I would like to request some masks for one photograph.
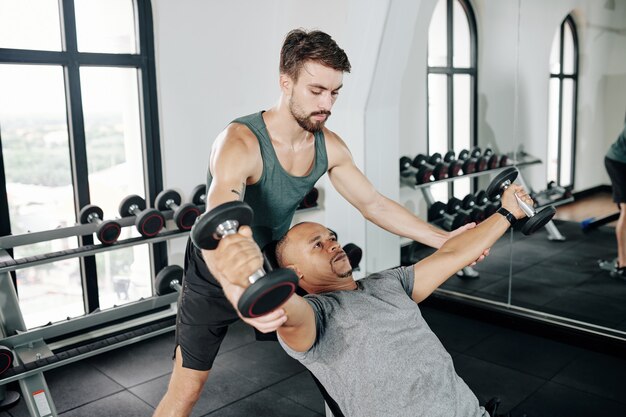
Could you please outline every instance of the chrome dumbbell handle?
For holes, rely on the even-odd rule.
[[[217,226],[214,234],[214,238],[218,239],[222,239],[227,236],[232,235],[237,233],[239,226],[239,222],[236,220],[227,220]],[[254,284],[258,279],[266,275],[265,271],[261,268],[248,277],[250,284]]]

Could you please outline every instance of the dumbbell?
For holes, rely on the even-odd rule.
[[[499,167],[499,163],[500,159],[498,155],[494,153],[492,149],[487,147],[483,153],[483,157],[487,158],[487,169],[495,169]]]
[[[470,218],[467,214],[459,212],[453,215],[448,212],[448,204],[438,201],[430,206],[428,210],[428,221],[430,222],[439,223],[444,229],[449,231],[454,230],[470,222]]]
[[[412,160],[412,165],[419,170],[423,167],[432,172],[432,179],[437,180],[442,180],[448,178],[448,167],[441,161],[433,164],[429,162],[430,158],[423,154],[419,154]],[[441,158],[439,155],[439,161]]]
[[[314,207],[317,206],[317,202],[319,194],[318,188],[314,187],[305,195],[305,196],[298,206],[299,209],[308,208]]]
[[[448,177],[454,177],[458,176],[462,174],[462,170],[463,164],[459,161],[455,159],[455,153],[452,151],[448,151],[442,159],[441,154],[437,153],[433,154],[429,159],[429,163],[432,164],[442,163],[446,166]]]
[[[557,198],[568,198],[572,196],[572,193],[570,189],[559,185],[554,181],[549,181],[547,185],[547,189],[549,193],[549,195],[553,196],[557,196]]]
[[[362,258],[362,249],[354,243],[349,243],[342,247],[346,255],[349,260],[350,264],[353,269],[358,269],[360,262]]]
[[[400,157],[400,175],[403,177],[408,177],[413,176],[415,180],[416,184],[421,184],[430,182],[432,174],[432,169],[424,166],[417,168],[412,165],[412,159],[406,156]]]
[[[447,211],[449,214],[462,213],[468,216],[469,220],[472,222],[480,223],[485,219],[485,215],[484,211],[476,205],[475,196],[469,194],[461,200],[454,197],[449,200],[447,204]]]
[[[238,308],[241,314],[246,317],[256,317],[264,315],[274,310],[284,303],[297,289],[298,277],[292,269],[278,269],[268,272],[261,268],[248,278],[249,285],[244,291],[238,303]],[[191,230],[191,239],[196,247],[206,250],[214,250],[222,239],[237,232],[240,226],[250,225],[253,217],[253,211],[247,203],[240,201],[233,201],[219,205],[201,216]],[[268,264],[267,259],[264,264]]]
[[[194,187],[194,188],[191,193],[190,200],[191,203],[196,205],[197,206],[205,205],[206,203],[206,185],[204,184],[199,184],[198,186]]]
[[[180,195],[177,191],[171,190],[162,190],[157,196],[155,200],[155,205],[156,209],[161,211],[168,210],[174,210],[173,219],[178,229],[184,231],[191,230],[196,218],[200,215],[200,211],[196,205],[192,203],[185,203],[181,204],[182,200]]]
[[[157,275],[155,279],[155,292],[159,296],[174,292],[180,292],[183,279],[183,269],[177,265],[168,265],[161,270]]]
[[[556,212],[554,206],[547,206],[538,212],[524,202],[515,194],[518,205],[524,212],[528,218],[521,230],[526,235],[530,235],[545,225],[552,219]],[[486,190],[487,196],[492,199],[501,194],[507,189],[518,176],[518,170],[513,167],[505,169],[494,178]]]
[[[136,216],[135,226],[141,235],[145,237],[152,237],[157,235],[165,225],[165,218],[157,209],[147,209],[145,200],[141,197],[137,195],[130,195],[123,199],[119,207],[119,212],[122,217]]]
[[[486,191],[482,190],[477,193],[475,197],[477,206],[481,207],[485,214],[485,218],[489,217],[496,212],[500,205],[499,200],[493,201],[488,198]]]
[[[18,392],[14,391],[10,391],[6,389],[6,385],[0,385],[0,411],[5,410],[13,406],[19,401],[21,396]],[[0,345],[0,376],[13,367],[14,356],[11,349],[3,345]]]
[[[101,243],[105,245],[109,245],[115,243],[119,237],[121,232],[121,226],[117,221],[111,220],[103,221],[103,210],[99,207],[95,205],[87,205],[80,210],[79,215],[79,220],[80,224],[97,224],[96,236]]]
[[[478,147],[474,147],[470,152],[470,156],[476,160],[476,172],[480,172],[484,171],[488,169],[488,158],[482,155],[482,153],[481,148]]]
[[[463,150],[459,155],[457,161],[463,165],[461,169],[464,175],[469,174],[476,172],[476,163],[475,159],[470,157],[468,150]],[[455,155],[453,151],[449,151],[443,159],[447,162],[454,160]],[[447,156],[448,160],[445,160]]]

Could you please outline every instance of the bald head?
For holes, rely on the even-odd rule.
[[[276,249],[276,257],[280,268],[288,267],[295,270],[300,279],[300,286],[310,293],[329,291],[343,288],[347,284],[351,286],[354,282],[352,278],[352,268],[348,258],[338,242],[333,231],[318,223],[308,222],[303,222],[292,227],[288,232],[278,243]]]

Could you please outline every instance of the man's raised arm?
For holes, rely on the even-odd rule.
[[[474,228],[451,238],[436,252],[414,265],[414,286],[411,299],[419,303],[426,298],[447,279],[482,253],[487,248],[491,247],[510,227],[510,223],[503,215],[496,213]],[[519,219],[525,217],[524,213],[519,207],[515,198],[515,192],[522,198],[530,198],[521,186],[513,184],[502,194],[502,206]]]

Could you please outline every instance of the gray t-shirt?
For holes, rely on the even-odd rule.
[[[298,360],[318,378],[346,416],[410,416],[447,417],[488,416],[464,381],[456,374],[451,357],[422,317],[419,307],[410,297],[413,287],[413,266],[382,271],[357,281],[358,289],[305,296],[315,312],[317,335],[314,345],[306,352],[294,352],[279,337],[279,341],[288,354]]]

